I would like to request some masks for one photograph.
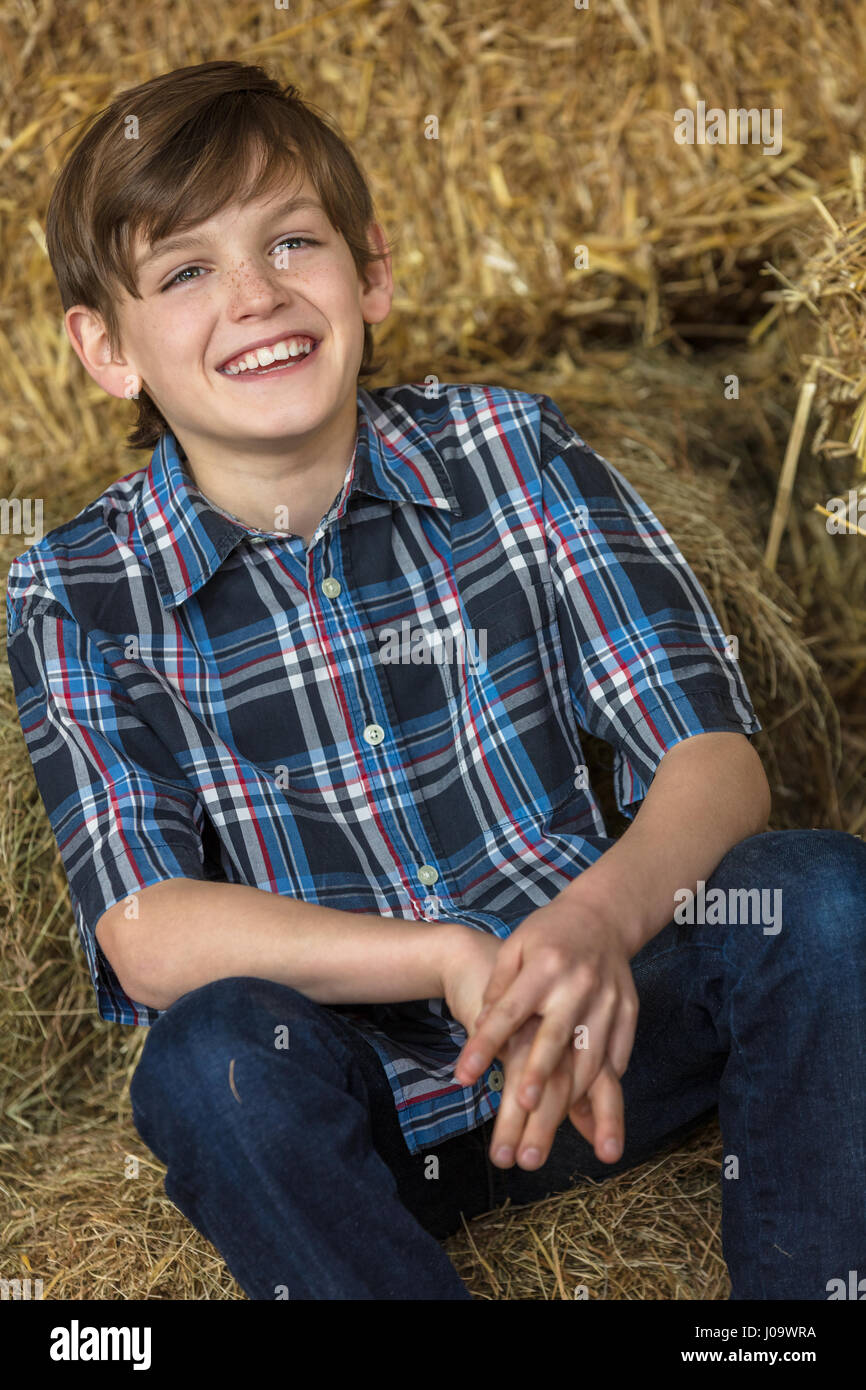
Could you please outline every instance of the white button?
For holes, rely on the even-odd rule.
[[[322,590],[325,595],[330,598],[335,598],[341,593],[341,584],[335,577],[326,577],[322,583]]]
[[[500,1069],[495,1068],[490,1071],[488,1078],[488,1083],[491,1090],[498,1092],[502,1090],[504,1085],[504,1074]]]
[[[384,731],[382,727],[376,723],[371,723],[364,728],[363,732],[363,736],[368,743],[372,745],[377,745],[384,739]]]
[[[439,876],[438,870],[433,866],[425,864],[418,869],[418,877],[423,884],[430,885],[436,882]]]

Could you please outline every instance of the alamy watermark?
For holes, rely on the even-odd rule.
[[[828,1301],[841,1300],[849,1300],[862,1301],[866,1300],[866,1277],[860,1277],[858,1270],[848,1270],[847,1275],[847,1281],[839,1277],[830,1279],[826,1285]]]
[[[782,147],[782,108],[707,108],[705,100],[698,100],[694,111],[689,108],[679,108],[674,114],[674,138],[678,144],[763,144],[763,155],[779,155]]]
[[[826,516],[825,527],[828,534],[866,534],[866,491],[850,488],[847,493],[847,497],[833,497],[828,499],[826,509],[822,509]]]
[[[697,883],[697,893],[688,888],[677,889],[674,894],[674,901],[678,904],[673,916],[674,921],[681,924],[719,924],[750,923],[763,925],[763,934],[778,934],[782,924],[782,889],[735,888],[726,890],[716,887],[705,893],[706,881],[701,879]],[[743,916],[742,909],[745,904],[746,910]]]
[[[444,630],[413,628],[408,620],[404,620],[399,627],[384,627],[378,634],[381,645],[379,660],[381,664],[452,664],[455,660],[461,664],[466,663],[466,650],[468,646],[470,669],[485,671],[487,650],[487,629],[459,629],[456,634],[449,629]]]
[[[17,1278],[10,1279],[0,1278],[0,1300],[43,1300],[43,1281],[40,1277],[32,1280],[27,1277],[23,1279]]]
[[[133,1363],[133,1370],[148,1370],[151,1364],[151,1328],[135,1326],[81,1326],[77,1319],[73,1319],[69,1326],[56,1326],[51,1331],[50,1359],[57,1361],[125,1361]]]
[[[42,526],[43,520],[43,498],[0,498],[0,531],[5,535],[20,535],[35,542],[41,541],[43,534]]]

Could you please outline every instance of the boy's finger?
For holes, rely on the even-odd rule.
[[[537,1103],[549,1078],[561,1060],[563,1051],[574,1048],[576,1011],[583,1006],[571,992],[551,996],[545,1005],[542,1023],[537,1033],[521,1079],[520,1099],[527,1109],[532,1109]],[[612,1006],[599,1003],[586,1019],[586,1032],[580,1037],[590,1045],[569,1052],[575,1079],[580,1081],[582,1092],[589,1089],[606,1056],[612,1020]]]
[[[508,1040],[537,1010],[536,1006],[546,989],[544,979],[525,968],[501,999],[493,1004],[486,1018],[467,1039],[456,1062],[454,1076],[461,1084],[468,1085],[477,1079]]]
[[[531,1042],[529,1035],[523,1043],[518,1032],[503,1051],[507,1054],[502,1058],[505,1078],[489,1147],[490,1160],[498,1167],[512,1167],[525,1126],[527,1112],[517,1102],[517,1078],[522,1063],[528,1053]]]
[[[594,1147],[595,1123],[592,1111],[592,1104],[585,1094],[572,1104],[568,1112],[568,1117],[573,1126],[590,1145]]]
[[[624,1122],[624,1101],[619,1080],[610,1064],[607,1060],[588,1093],[595,1123],[594,1146],[597,1157],[602,1161],[610,1163],[616,1162],[622,1155],[625,1131]]]
[[[607,1055],[617,1076],[621,1077],[627,1069],[635,1039],[637,1019],[637,1008],[627,1010],[619,1007],[607,1044]]]
[[[567,1114],[571,1083],[568,1066],[561,1066],[556,1069],[547,1082],[539,1104],[527,1117],[523,1134],[517,1149],[517,1162],[520,1167],[533,1172],[547,1161],[559,1127]]]

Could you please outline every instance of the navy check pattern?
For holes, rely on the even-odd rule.
[[[177,437],[166,433],[147,466],[127,475],[12,562],[7,589],[8,652],[21,724],[39,789],[56,838],[101,1018],[146,1027],[159,1013],[125,995],[94,935],[107,908],[152,883],[178,877],[235,882],[351,912],[422,921],[450,920],[505,937],[534,909],[548,902],[612,843],[583,768],[581,729],[613,746],[616,804],[631,819],[666,751],[683,739],[714,730],[754,733],[762,728],[708,599],[669,534],[628,481],[584,442],[548,396],[486,385],[445,383],[434,398],[415,384],[357,392],[358,432],[344,484],[306,549],[301,537],[256,530],[212,503],[197,489]],[[466,1035],[440,998],[385,1006],[337,1006],[377,1052],[391,1083],[406,1144],[412,1153],[483,1123],[500,1104],[491,1066],[472,1087],[455,1083],[452,1068]]]

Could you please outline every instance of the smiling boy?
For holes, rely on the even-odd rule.
[[[719,1111],[726,1155],[738,1157],[738,1182],[723,1183],[725,1249],[735,1298],[816,1297],[863,1252],[864,1110],[861,1059],[866,1045],[863,843],[836,831],[766,832],[770,789],[748,736],[761,728],[708,600],[667,532],[628,482],[579,438],[549,397],[471,383],[364,390],[372,365],[372,327],[388,317],[393,291],[389,253],[359,168],[338,136],[299,96],[258,69],[220,61],[168,73],[119,96],[78,141],[52,194],[46,235],[73,350],[105,392],[139,402],[132,447],[151,450],[149,460],[13,562],[8,589],[9,656],[23,731],[61,855],[102,1018],[151,1028],[130,1090],[138,1133],[167,1166],[166,1193],[217,1248],[252,1299],[468,1299],[438,1240],[508,1197],[520,1204],[635,1165]],[[673,920],[677,896],[702,881],[733,904],[744,890],[782,891],[782,931],[726,914],[685,926]],[[632,824],[613,842],[585,777],[580,728],[614,746],[616,801]],[[409,624],[415,658],[433,633],[484,632],[486,661],[381,659],[382,637]]]

